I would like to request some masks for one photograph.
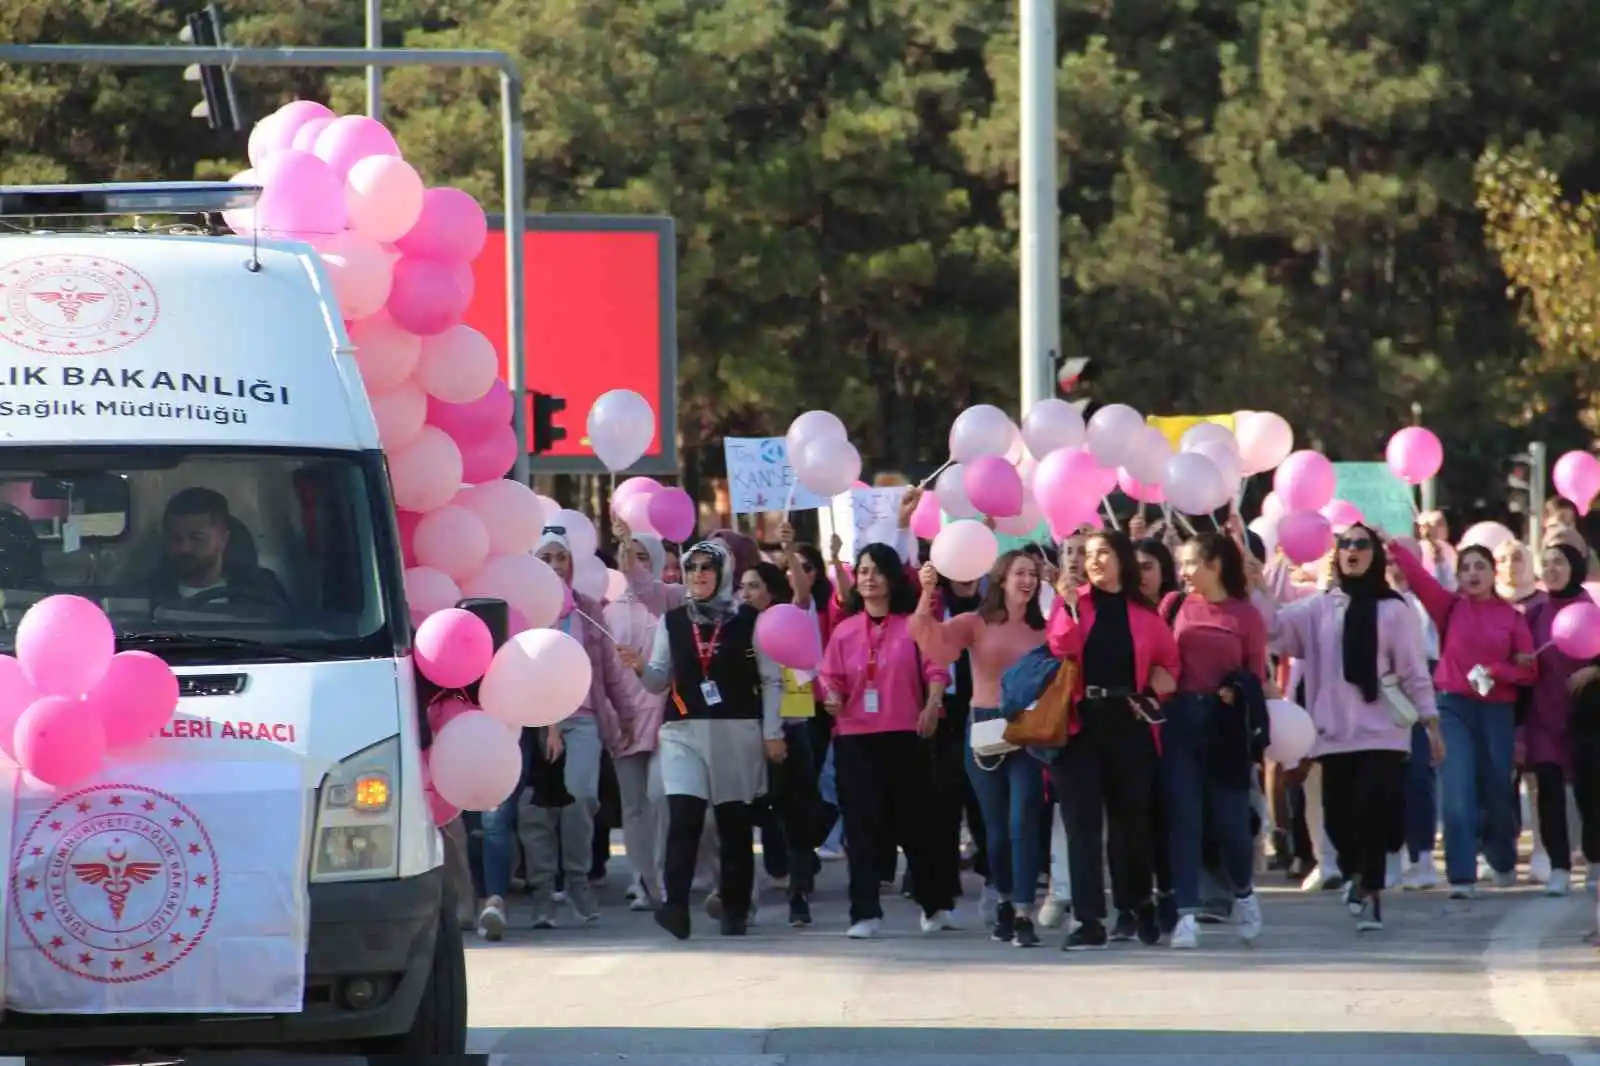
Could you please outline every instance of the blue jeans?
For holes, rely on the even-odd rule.
[[[1175,901],[1180,912],[1193,913],[1201,908],[1202,839],[1207,835],[1216,843],[1221,864],[1236,895],[1247,895],[1253,889],[1254,857],[1249,789],[1228,788],[1214,781],[1208,765],[1211,715],[1221,710],[1234,714],[1208,697],[1181,693],[1166,703],[1167,724],[1162,729],[1162,757],[1159,773],[1165,789],[1168,834],[1166,843],[1171,864]]]
[[[523,789],[519,787],[497,809],[481,813],[484,883],[485,895],[504,897],[509,894],[512,871],[516,863],[517,839],[517,813]]]
[[[1405,785],[1405,825],[1406,847],[1411,861],[1415,862],[1424,854],[1435,850],[1439,816],[1438,785],[1438,771],[1433,765],[1428,733],[1422,724],[1413,725],[1410,757],[1407,765]]]
[[[1514,706],[1508,703],[1491,703],[1443,692],[1438,697],[1442,731],[1448,755],[1440,770],[1447,874],[1452,885],[1468,885],[1476,883],[1479,846],[1480,810],[1484,817],[1482,852],[1496,873],[1515,870],[1516,853],[1513,770]]]
[[[1001,898],[1023,907],[1032,907],[1036,899],[1041,865],[1041,815],[1044,797],[1044,765],[1021,750],[1003,756],[997,766],[993,757],[983,758],[981,766],[971,750],[970,732],[965,750],[967,774],[977,797],[984,824],[991,883]],[[973,707],[971,721],[980,721],[998,716],[994,710]]]

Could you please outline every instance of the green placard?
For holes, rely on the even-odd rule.
[[[1368,522],[1393,536],[1410,536],[1414,531],[1415,506],[1411,488],[1398,478],[1384,462],[1342,462],[1333,464],[1337,475],[1336,497],[1357,507]]]

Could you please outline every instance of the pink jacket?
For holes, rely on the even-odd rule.
[[[571,620],[570,634],[584,645],[592,666],[590,691],[577,713],[594,713],[603,743],[614,758],[633,743],[635,731],[641,719],[648,720],[654,698],[644,688],[633,672],[623,665],[611,640],[597,625],[603,611],[596,601],[574,592],[575,611],[567,617]],[[658,725],[660,711],[656,709]]]
[[[653,649],[658,618],[643,604],[630,596],[620,601],[609,603],[604,607],[604,622],[618,644],[633,649],[642,659],[647,661]],[[632,724],[630,740],[613,754],[617,758],[656,751],[667,693],[651,694],[646,691],[647,703]]]
[[[881,634],[869,636],[867,615],[863,612],[842,620],[834,627],[822,660],[817,680],[827,694],[838,694],[844,702],[835,719],[837,734],[844,735],[914,731],[929,691],[941,691],[949,684],[948,668],[920,654],[911,637],[908,616],[892,615],[884,622]],[[874,689],[878,692],[878,713],[867,712],[869,641],[878,641]]]
[[[1433,680],[1438,691],[1479,701],[1508,704],[1516,702],[1516,687],[1535,684],[1539,665],[1521,666],[1512,661],[1513,656],[1534,653],[1533,638],[1526,619],[1518,608],[1499,599],[1475,600],[1447,590],[1403,544],[1394,543],[1390,550],[1408,585],[1428,612],[1440,634],[1440,658]],[[1487,697],[1480,696],[1467,678],[1477,664],[1486,667],[1495,683]]]
[[[1128,606],[1129,624],[1134,647],[1135,685],[1140,691],[1148,688],[1151,670],[1160,665],[1176,683],[1180,676],[1180,664],[1177,643],[1172,631],[1156,611],[1130,602]],[[1050,653],[1060,658],[1081,658],[1086,637],[1094,623],[1095,615],[1090,585],[1079,588],[1076,620],[1066,608],[1065,602],[1058,599],[1053,606],[1046,632]],[[1081,699],[1084,693],[1084,675],[1080,669],[1077,680],[1077,696]]]

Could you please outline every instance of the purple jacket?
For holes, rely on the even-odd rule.
[[[1573,700],[1567,689],[1567,681],[1573,673],[1588,663],[1570,658],[1551,643],[1551,631],[1555,616],[1563,608],[1583,596],[1572,599],[1556,599],[1541,591],[1525,602],[1523,608],[1538,653],[1539,667],[1538,678],[1532,689],[1528,713],[1521,728],[1527,766],[1545,763],[1558,765],[1571,778],[1571,742],[1567,731]]]
[[[574,592],[573,596],[576,608],[572,615],[572,635],[580,639],[589,657],[592,669],[590,691],[577,713],[591,713],[595,716],[602,741],[613,757],[631,749],[635,729],[648,721],[652,713],[654,700],[631,670],[623,664],[612,641],[600,627],[604,615],[599,602]],[[659,709],[653,711],[659,721]]]

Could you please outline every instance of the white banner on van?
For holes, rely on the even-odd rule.
[[[293,764],[189,761],[114,765],[92,782],[59,793],[19,781],[11,833],[11,874],[7,890],[5,1006],[15,1011],[58,1014],[292,1012],[301,1010],[309,914],[305,879],[310,796]]]

